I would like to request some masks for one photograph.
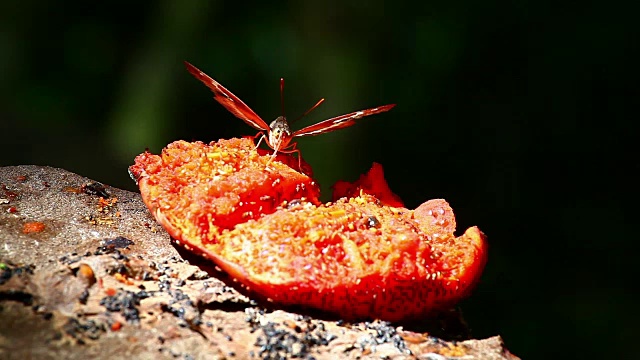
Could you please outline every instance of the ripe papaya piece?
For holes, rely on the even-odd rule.
[[[211,260],[255,296],[282,305],[296,305],[334,313],[347,320],[371,318],[393,321],[412,319],[453,305],[469,293],[478,280],[486,261],[486,244],[484,235],[476,228],[470,228],[461,237],[455,237],[455,218],[451,207],[443,200],[429,200],[415,210],[405,209],[387,185],[380,165],[374,165],[370,171],[353,184],[344,183],[333,193],[341,195],[337,201],[323,205],[319,202],[317,187],[311,178],[292,169],[298,167],[298,159],[291,157],[275,161],[266,167],[270,154],[259,155],[249,139],[231,139],[209,144],[178,142],[169,145],[160,156],[144,153],[129,170],[138,181],[143,199],[157,220],[180,245]]]
[[[267,216],[238,225],[232,230],[221,235],[218,243],[206,245],[199,250],[251,291],[278,304],[301,305],[334,313],[346,320],[377,318],[390,321],[408,320],[450,307],[466,296],[477,280],[484,264],[484,236],[475,228],[457,238],[444,227],[426,226],[430,230],[437,229],[437,233],[424,232],[420,223],[412,218],[413,212],[383,205],[373,196],[364,195],[354,198],[344,198],[326,206],[317,206],[307,203],[281,209]]]

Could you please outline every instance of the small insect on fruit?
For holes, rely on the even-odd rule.
[[[260,136],[257,147],[263,139],[275,151],[268,162],[271,162],[278,152],[287,153],[297,153],[300,162],[300,151],[296,147],[296,143],[291,142],[294,137],[313,136],[348,127],[354,125],[356,121],[364,117],[388,111],[396,105],[391,104],[354,112],[328,119],[292,132],[284,114],[284,102],[283,98],[284,78],[280,80],[282,114],[269,124],[262,119],[241,100],[223,86],[191,64],[185,61],[186,68],[190,73],[210,88],[214,94],[214,99],[234,115],[259,131],[256,137]],[[303,117],[324,102],[324,97],[301,116]]]

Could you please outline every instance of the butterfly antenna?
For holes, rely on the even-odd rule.
[[[285,116],[284,103],[284,80],[282,77],[280,80],[281,99],[281,112],[282,116],[286,118]]]
[[[305,112],[298,118],[291,122],[289,123],[292,123],[301,119],[316,108],[326,100],[323,98],[316,103],[316,104],[310,108]]]

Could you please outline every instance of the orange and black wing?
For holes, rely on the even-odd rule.
[[[322,121],[313,125],[311,125],[296,131],[292,135],[292,137],[313,136],[340,129],[352,126],[360,119],[364,117],[388,111],[393,108],[396,104],[390,104],[382,106],[359,111],[339,116]]]
[[[258,130],[269,131],[269,127],[266,122],[262,119],[241,100],[219,83],[191,64],[185,61],[186,68],[191,74],[211,89],[214,94],[214,99],[226,108],[226,109],[249,125]]]

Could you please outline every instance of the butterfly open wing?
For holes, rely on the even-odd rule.
[[[396,104],[390,104],[374,108],[358,111],[328,119],[301,129],[296,131],[292,134],[292,137],[313,136],[340,129],[354,125],[358,120],[364,117],[388,111],[393,108]]]
[[[263,120],[241,100],[223,86],[191,64],[185,61],[185,65],[188,71],[195,77],[211,89],[214,94],[214,99],[226,108],[226,109],[249,125],[258,130],[264,131],[268,131],[269,127],[264,120]]]

